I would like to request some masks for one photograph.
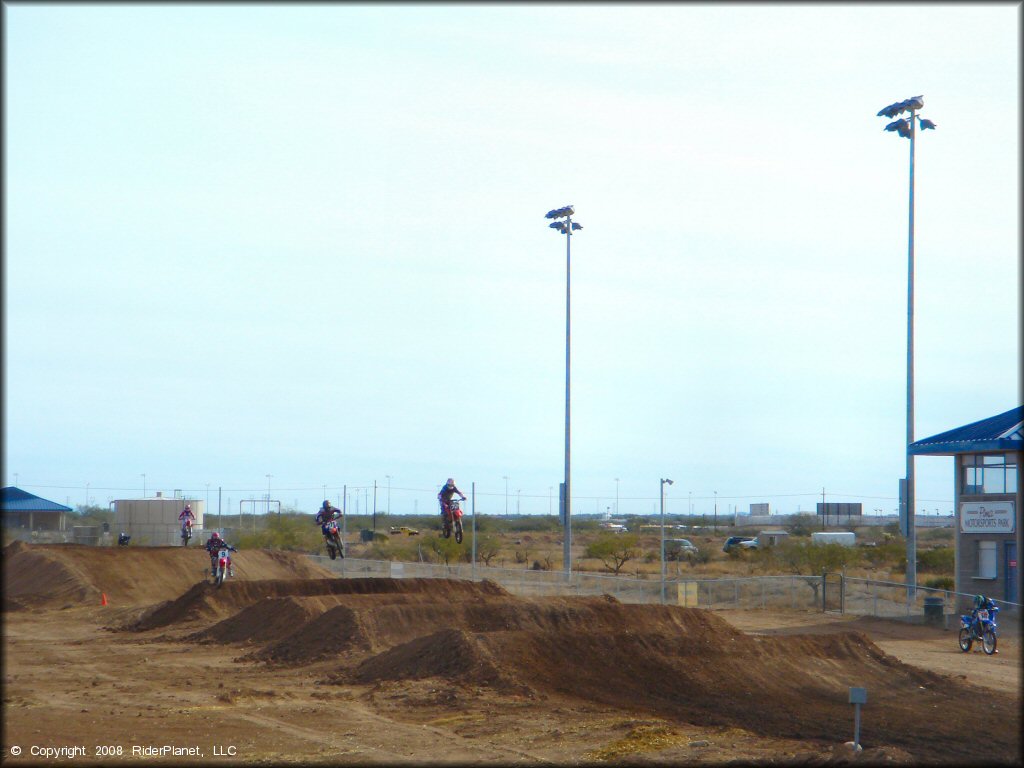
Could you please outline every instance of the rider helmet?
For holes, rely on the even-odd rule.
[[[980,608],[984,605],[985,601],[984,596],[979,594],[974,597],[974,604],[975,608]]]
[[[330,501],[326,499],[325,499],[322,504],[322,508],[325,509],[329,509],[331,505]]]
[[[220,534],[216,531],[212,532],[212,533],[210,538],[215,540],[220,538]]]
[[[447,480],[447,485],[450,486],[454,486],[455,482],[453,478],[449,477]]]
[[[190,504],[186,504],[185,506],[185,510],[190,511],[191,511],[191,507]]]

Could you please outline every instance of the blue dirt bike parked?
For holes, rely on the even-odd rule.
[[[981,641],[984,652],[988,655],[996,654],[997,644],[997,626],[995,618],[999,608],[990,602],[984,607],[976,609],[972,615],[961,615],[961,628],[959,634],[959,646],[963,652],[970,652],[974,641]]]

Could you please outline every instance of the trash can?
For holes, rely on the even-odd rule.
[[[362,529],[360,532],[360,538],[361,542],[372,542],[374,537],[374,531],[369,529]]]
[[[940,626],[944,625],[944,599],[940,596],[930,596],[924,598],[924,615],[925,623],[931,625]]]

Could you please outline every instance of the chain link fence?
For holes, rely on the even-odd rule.
[[[514,595],[526,597],[611,595],[622,603],[667,604],[708,609],[781,610],[831,612],[879,617],[918,623],[926,622],[946,626],[960,613],[969,611],[972,595],[925,587],[909,588],[906,584],[851,577],[839,573],[703,579],[667,579],[663,586],[660,579],[644,579],[606,574],[499,568],[467,564],[450,565],[355,559],[349,558],[333,560],[321,555],[309,555],[313,560],[342,577],[421,578],[443,578],[494,581]],[[1007,619],[1019,620],[1020,604],[996,600]]]

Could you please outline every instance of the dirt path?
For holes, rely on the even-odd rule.
[[[773,636],[797,634],[826,634],[853,630],[867,633],[879,648],[905,663],[998,691],[1009,693],[1019,698],[1021,694],[1021,645],[1019,632],[1013,624],[1007,623],[1000,635],[997,655],[989,657],[982,652],[979,644],[975,644],[971,652],[966,654],[959,649],[957,642],[958,626],[951,620],[948,629],[917,625],[879,618],[817,613],[773,613],[757,611],[723,611],[716,612],[731,624],[744,632]]]
[[[177,764],[327,763],[336,764],[524,764],[781,762],[803,764],[845,759],[842,743],[852,737],[852,712],[845,699],[848,686],[863,684],[870,690],[861,737],[868,762],[963,763],[980,731],[1001,761],[1020,754],[1020,643],[1004,635],[998,657],[959,653],[953,632],[871,619],[791,613],[707,611],[663,606],[622,605],[610,598],[517,599],[491,585],[435,580],[322,579],[294,572],[287,558],[265,555],[274,580],[230,582],[218,590],[196,585],[191,552],[91,561],[89,552],[45,550],[47,562],[63,566],[46,594],[30,580],[12,594],[5,579],[5,605],[22,606],[30,588],[39,608],[4,611],[3,764],[54,764],[40,749],[84,749],[74,762],[152,765],[147,749],[175,748],[161,759]],[[144,567],[155,585],[162,560],[172,585],[159,588],[179,596],[160,605],[145,602],[146,590],[132,592],[131,569]],[[124,576],[115,603],[102,607],[93,600],[96,583],[112,583],[110,567]],[[971,697],[972,737],[963,729],[961,699]],[[64,607],[81,598],[88,607]],[[33,553],[20,551],[23,566]]]

